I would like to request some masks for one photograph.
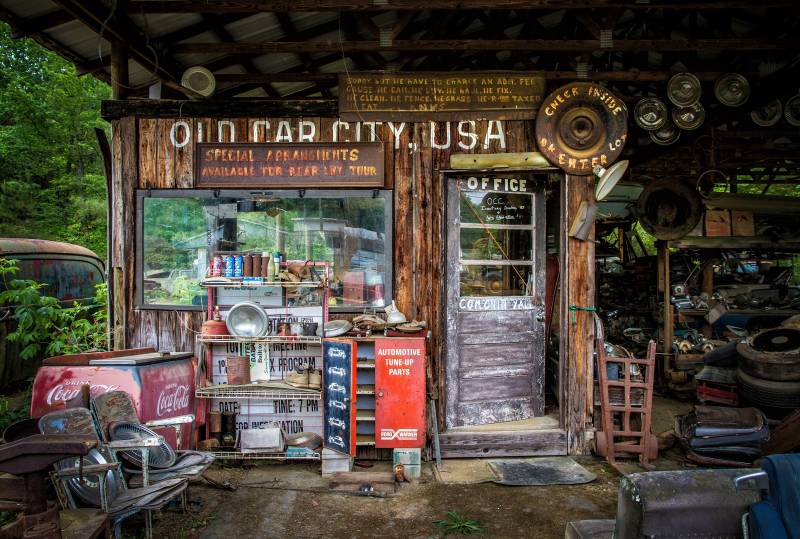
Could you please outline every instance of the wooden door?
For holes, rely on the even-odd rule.
[[[447,193],[446,231],[447,237],[446,282],[446,426],[451,427],[487,424],[526,419],[544,414],[544,284],[545,242],[544,195],[537,191],[534,176],[461,176],[445,178]]]

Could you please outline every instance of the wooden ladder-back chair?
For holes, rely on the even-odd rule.
[[[654,341],[649,342],[646,359],[638,359],[631,356],[607,356],[603,335],[599,332],[596,341],[597,367],[599,383],[602,421],[602,432],[597,432],[595,438],[595,448],[597,453],[606,457],[609,463],[614,465],[616,457],[627,454],[638,454],[642,467],[648,467],[650,460],[657,457],[658,449],[657,438],[651,433],[653,388],[654,383],[656,346]]]

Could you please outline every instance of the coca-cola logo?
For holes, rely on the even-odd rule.
[[[172,413],[185,408],[189,407],[190,388],[186,385],[178,385],[175,387],[162,390],[158,397],[157,403],[156,414],[160,417],[168,413]]]
[[[57,384],[47,393],[46,402],[50,406],[57,402],[64,402],[75,398],[80,395],[82,385],[90,385],[90,394],[94,396],[113,391],[118,390],[120,385],[113,385],[93,383],[77,384],[73,383],[68,385],[62,384]]]

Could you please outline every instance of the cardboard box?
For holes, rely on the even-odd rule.
[[[732,235],[731,224],[731,216],[729,210],[706,210],[705,217],[705,235],[708,237],[728,237]]]
[[[732,210],[731,214],[732,236],[749,237],[755,236],[755,225],[753,212],[747,211]]]

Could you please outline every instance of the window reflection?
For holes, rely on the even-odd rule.
[[[331,306],[359,308],[384,306],[389,301],[386,283],[388,250],[387,231],[391,231],[391,216],[387,215],[385,195],[377,196],[348,192],[325,198],[318,196],[299,196],[297,191],[240,197],[197,198],[166,198],[148,197],[143,199],[143,293],[145,305],[198,305],[203,303],[204,292],[198,287],[214,255],[230,253],[257,253],[281,251],[285,260],[303,260],[326,261],[330,263]]]

